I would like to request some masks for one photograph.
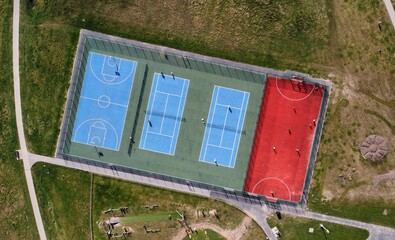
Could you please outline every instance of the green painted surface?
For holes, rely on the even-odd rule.
[[[127,116],[121,141],[120,151],[97,148],[105,156],[99,157],[95,147],[73,142],[70,143],[70,155],[76,156],[137,169],[190,180],[239,190],[243,190],[254,135],[264,89],[264,84],[247,81],[221,75],[200,71],[170,64],[133,57],[116,54],[114,55],[133,60],[137,62],[137,67],[128,109]],[[199,161],[199,157],[205,129],[201,121],[202,117],[207,119],[214,86],[215,85],[251,92],[246,114],[245,121],[242,130],[246,132],[241,137],[234,168],[223,167]],[[163,72],[168,75],[173,71],[176,76],[190,80],[183,117],[187,120],[181,123],[179,135],[174,156],[162,154],[140,149],[139,145],[147,106],[153,78],[154,72]],[[140,95],[142,93],[142,103],[139,111],[136,131],[131,155],[128,154],[129,144]],[[141,93],[141,88],[146,65],[149,69],[145,86]],[[113,55],[115,53],[99,51],[106,54]],[[236,73],[229,67],[229,72]],[[199,68],[204,69],[202,64]]]

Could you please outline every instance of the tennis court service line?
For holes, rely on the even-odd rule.
[[[210,108],[206,126],[199,160],[203,162],[210,163],[217,165],[234,168],[234,166],[237,154],[243,127],[249,96],[249,92],[218,86],[214,86]]]
[[[154,73],[154,75],[148,104],[142,134],[139,148],[142,149],[165,154],[174,155],[181,123],[183,120],[182,116],[185,104],[189,84],[189,80],[177,77],[169,76],[158,73]]]

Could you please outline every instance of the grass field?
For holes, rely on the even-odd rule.
[[[120,223],[124,224],[125,223],[131,223],[144,222],[159,221],[168,220],[170,215],[172,219],[180,218],[176,211],[171,213],[157,214],[144,215],[129,217],[124,217],[120,218]]]
[[[0,220],[1,238],[6,239],[37,239],[39,238],[31,206],[22,163],[23,162],[15,160],[15,150],[18,149],[18,143],[15,117],[13,87],[12,78],[13,80],[12,67],[12,1],[8,0],[0,0],[0,86],[0,161]]]
[[[148,1],[129,3],[125,1],[107,1],[94,4],[77,1],[36,1],[22,2],[23,8],[21,26],[21,68],[24,123],[29,149],[40,154],[53,155],[57,137],[79,30],[81,27],[127,38],[150,42],[204,54],[280,69],[293,69],[330,79],[333,83],[332,93],[317,161],[311,193],[309,199],[309,208],[316,211],[395,227],[393,182],[388,181],[375,188],[372,184],[372,177],[394,168],[395,150],[391,148],[385,160],[379,164],[372,164],[361,159],[357,146],[368,135],[374,133],[387,137],[390,145],[394,146],[393,130],[395,115],[394,107],[395,47],[395,35],[382,1],[359,0],[355,1],[328,0],[310,1],[306,0],[296,1],[289,0],[271,1],[195,1],[169,0],[164,2]],[[342,171],[352,175],[352,180],[338,177]],[[381,215],[386,208],[391,210],[388,216]],[[382,30],[378,30],[377,21],[382,20]],[[78,182],[79,178],[74,176],[73,181]],[[365,208],[364,212],[355,210]]]
[[[98,223],[113,215],[102,213],[109,208],[129,207],[129,212],[125,217],[125,221],[132,220],[124,223],[133,227],[133,236],[142,239],[147,237],[142,225],[153,228],[161,228],[161,234],[150,235],[151,239],[167,239],[163,236],[171,235],[183,228],[175,219],[179,216],[172,213],[172,221],[168,221],[168,214],[177,210],[184,213],[190,223],[198,221],[195,216],[197,208],[216,209],[220,217],[220,221],[212,217],[203,218],[199,221],[206,221],[217,225],[224,229],[234,229],[239,225],[245,215],[238,210],[224,203],[210,199],[190,195],[171,191],[93,175],[92,210],[92,225],[95,239],[102,239],[104,235],[103,231],[99,229]],[[90,174],[85,172],[39,163],[32,168],[37,190],[39,203],[48,239],[88,239],[90,235]],[[249,226],[247,233],[260,239],[264,236],[262,230],[254,223]],[[143,207],[147,205],[158,205],[158,208],[151,210]],[[119,212],[114,212],[114,216],[123,217]],[[166,221],[157,221],[159,217]]]
[[[265,233],[262,237],[262,230],[260,226],[255,222],[254,222],[248,226],[246,233],[242,236],[241,240],[259,239],[264,239],[266,237]]]
[[[369,236],[369,232],[366,230],[325,222],[317,221],[304,218],[298,218],[291,216],[282,214],[282,220],[278,220],[276,215],[272,215],[271,217],[267,219],[269,224],[272,229],[275,225],[277,227],[282,235],[282,239],[293,240],[303,239],[304,240],[310,240],[325,239],[330,240],[334,239],[353,240],[366,240]],[[326,234],[326,238],[323,232],[320,228],[320,224],[323,224],[330,232]],[[314,228],[314,232],[309,234],[309,228]]]
[[[90,209],[90,174],[83,172],[65,168],[61,168],[46,164],[35,164],[32,169],[32,172],[38,200],[43,221],[48,239],[88,239],[90,236]]]

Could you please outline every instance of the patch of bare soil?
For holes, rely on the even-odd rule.
[[[375,176],[373,179],[374,186],[376,186],[376,187],[380,185],[380,183],[384,181],[391,180],[395,179],[395,170],[393,170],[388,173]]]
[[[248,228],[247,227],[252,221],[251,217],[246,216],[243,220],[242,222],[237,228],[233,230],[229,230],[223,229],[220,227],[214,224],[207,222],[198,223],[190,225],[192,229],[197,229],[195,230],[202,229],[210,229],[220,234],[229,240],[236,240],[241,239],[241,238]],[[184,228],[177,233],[178,234],[171,239],[174,240],[179,240],[183,239],[186,235]]]

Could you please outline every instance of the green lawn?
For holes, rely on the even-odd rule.
[[[326,214],[367,222],[391,227],[395,227],[395,204],[386,200],[366,201],[361,200],[357,201],[343,200],[339,201],[325,202],[326,201],[321,202],[312,200],[314,201],[310,201],[309,206],[313,211],[317,211]],[[384,209],[387,209],[388,214],[387,216],[383,215]]]
[[[299,218],[288,215],[282,214],[282,220],[278,220],[277,216],[273,215],[267,219],[269,224],[272,229],[275,225],[277,227],[282,235],[282,239],[293,240],[297,240],[301,239],[306,240],[315,240],[319,239],[336,240],[340,239],[345,240],[366,240],[369,236],[369,232],[366,230],[325,222],[318,221],[305,218]],[[323,224],[325,228],[329,229],[329,233],[324,233],[320,228],[320,224]],[[309,234],[309,228],[313,228],[314,232]]]
[[[124,224],[129,223],[145,222],[158,221],[169,220],[169,214],[171,217],[171,219],[175,219],[180,218],[177,212],[171,212],[173,213],[159,214],[141,215],[137,216],[127,217],[120,217],[120,223]]]
[[[93,218],[95,222],[108,217],[108,215],[103,215],[102,212],[110,208],[118,208],[124,206],[128,206],[130,216],[153,215],[162,214],[167,219],[169,212],[179,211],[187,214],[182,206],[187,205],[191,211],[189,214],[195,214],[195,208],[202,207],[209,209],[216,209],[220,215],[221,221],[216,223],[221,227],[233,229],[240,224],[244,216],[242,212],[224,203],[217,201],[192,195],[162,189],[109,178],[100,176],[94,176],[93,209]],[[144,208],[145,205],[158,205],[159,207],[152,210]],[[96,236],[98,237],[102,235],[97,226],[94,226]],[[173,220],[178,218],[178,216],[172,218]]]
[[[204,229],[202,230],[198,230],[198,233],[195,233],[191,234],[191,239],[188,235],[183,238],[183,240],[191,240],[189,239],[196,240],[227,240],[223,236],[209,229]]]
[[[90,174],[85,172],[64,168],[57,167],[49,164],[38,163],[33,166],[32,171],[34,181],[38,200],[42,217],[48,239],[88,239],[90,236],[90,217],[89,213],[90,201]]]

